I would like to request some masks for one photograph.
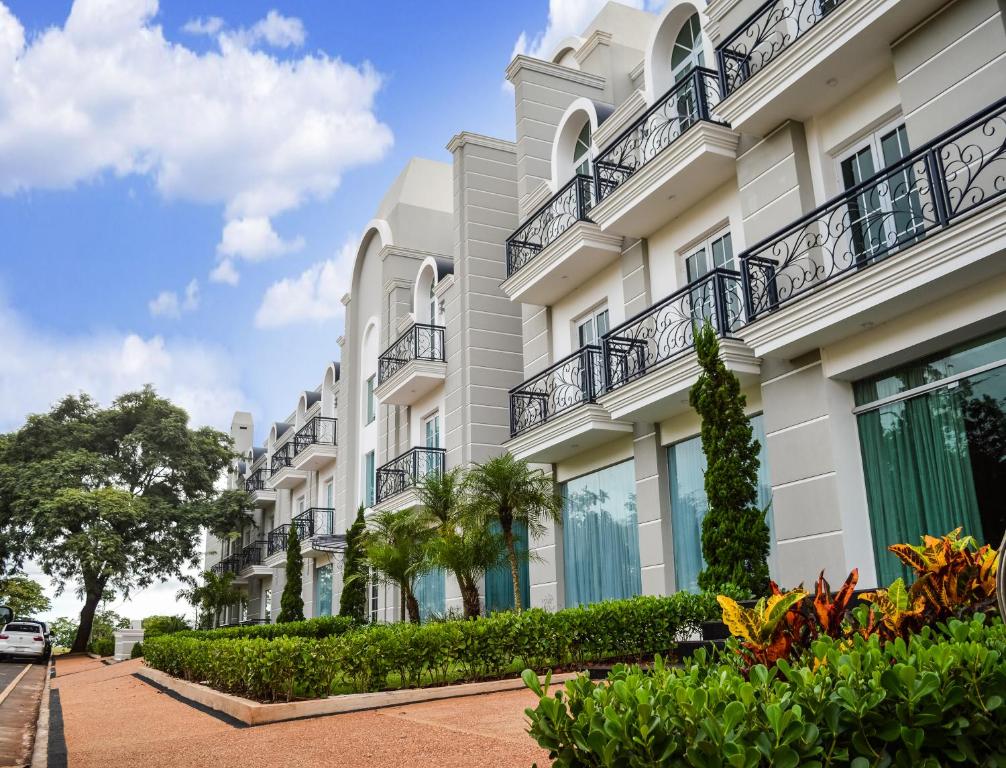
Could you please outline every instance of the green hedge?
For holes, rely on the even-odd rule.
[[[324,697],[340,684],[361,692],[387,688],[391,680],[404,687],[498,678],[527,667],[541,671],[608,659],[637,659],[669,651],[680,637],[697,629],[700,623],[719,615],[714,596],[680,593],[670,597],[640,597],[551,613],[538,609],[517,613],[503,613],[470,621],[452,621],[415,625],[402,623],[374,625],[321,638],[284,636],[271,639],[202,637],[181,633],[154,638],[144,644],[146,663],[169,674],[207,684],[217,689],[262,700]]]
[[[533,674],[525,673],[525,683],[540,696],[537,709],[528,709],[532,737],[552,754],[555,768],[590,766],[772,766],[782,768],[801,766],[887,766],[1006,765],[1006,629],[1000,619],[987,620],[980,613],[970,622],[953,621],[937,629],[927,627],[918,635],[883,644],[875,637],[816,641],[798,665],[782,661],[771,671],[760,665],[745,670],[728,654],[709,661],[702,653],[680,670],[658,663],[650,674],[635,667],[618,667],[605,682],[596,683],[583,676],[566,684],[565,691],[550,696]]]
[[[171,634],[177,637],[184,637],[207,640],[240,639],[271,639],[281,637],[295,637],[322,638],[342,634],[358,626],[354,620],[339,616],[323,616],[307,620],[277,624],[268,624],[230,627],[208,630],[185,630]]]

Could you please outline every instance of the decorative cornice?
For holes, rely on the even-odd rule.
[[[607,144],[615,138],[636,119],[648,106],[643,89],[636,89],[610,114],[598,128],[593,138],[594,143],[599,151],[605,149]]]
[[[516,80],[520,71],[525,69],[547,75],[570,82],[595,88],[603,91],[606,81],[603,77],[519,54],[513,60],[506,70],[506,79],[512,83]]]
[[[573,52],[574,57],[581,66],[586,59],[600,45],[609,46],[612,39],[612,34],[601,30],[595,30],[577,50]]]
[[[415,260],[422,261],[429,257],[440,258],[444,258],[453,261],[453,256],[431,251],[406,247],[392,244],[383,246],[379,252],[379,258],[383,261],[390,256],[395,255]]]
[[[516,153],[516,144],[513,142],[484,135],[465,131],[462,131],[452,137],[446,146],[447,150],[453,154],[467,144],[473,145],[510,153]]]
[[[542,181],[537,187],[527,194],[524,197],[520,202],[520,207],[521,211],[534,212],[545,203],[553,193],[548,181]]]
[[[452,273],[439,280],[434,290],[435,296],[440,299],[443,299],[445,295],[455,284],[455,276]]]
[[[641,59],[639,63],[634,67],[630,70],[629,75],[631,81],[634,82],[644,74],[645,68],[645,59]]]

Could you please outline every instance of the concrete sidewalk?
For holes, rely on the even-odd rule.
[[[22,766],[30,764],[39,705],[48,666],[20,662],[0,664],[0,694],[17,681],[0,704],[0,766]],[[25,674],[18,679],[23,671]]]
[[[236,727],[179,701],[132,676],[142,663],[138,660],[107,666],[95,660],[78,658],[57,662],[52,688],[59,693],[70,768],[114,768],[141,765],[145,768],[233,765],[243,768],[340,765],[352,768],[454,766],[497,768],[548,764],[547,754],[527,736],[523,709],[536,701],[530,692],[517,691],[253,727]]]

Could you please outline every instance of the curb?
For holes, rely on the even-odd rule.
[[[26,665],[25,667],[0,694],[0,705],[4,702],[15,689],[20,682],[32,667],[31,663]]]
[[[253,726],[292,720],[363,711],[417,703],[524,689],[522,678],[516,678],[445,686],[370,693],[345,694],[326,698],[283,703],[265,704],[218,691],[207,686],[179,679],[158,670],[144,667],[133,674],[156,688],[169,692],[196,708],[222,714],[232,723]],[[580,673],[570,672],[552,676],[552,683],[559,683],[576,678]]]
[[[50,703],[50,686],[55,666],[51,657],[47,664],[43,689],[41,693],[39,710],[36,724],[32,756],[30,768],[48,768],[49,743]]]

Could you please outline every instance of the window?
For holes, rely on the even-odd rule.
[[[325,483],[325,493],[324,495],[326,508],[330,509],[334,508],[334,482],[330,480]]]
[[[486,614],[514,609],[513,579],[509,563],[504,561],[486,572],[484,594]],[[515,520],[512,528],[519,560],[518,566],[522,605],[526,608],[530,606],[530,591],[527,526]],[[498,522],[491,522],[490,527],[494,534],[499,534],[501,530]]]
[[[640,564],[634,468],[632,459],[562,484],[563,512],[562,536],[564,549],[565,602],[567,607],[635,596],[641,592]]]
[[[853,253],[858,261],[863,262],[883,255],[896,246],[913,241],[917,230],[920,234],[925,224],[913,169],[906,167],[851,195],[848,204],[848,226]],[[839,159],[840,181],[844,189],[850,190],[884,169],[897,163],[910,153],[905,125],[884,128],[874,133]]]
[[[365,506],[372,507],[375,502],[375,451],[369,451],[365,456],[364,476],[365,490]]]
[[[372,567],[369,574],[370,594],[369,596],[370,600],[370,620],[372,623],[377,622],[379,614],[379,585],[377,573]]]
[[[678,82],[686,76],[694,66],[704,66],[704,54],[701,37],[701,30],[699,14],[694,12],[683,24],[675,40],[671,55],[671,65],[674,81]]]
[[[1006,443],[1006,335],[1001,334],[976,340],[854,384],[858,428],[878,580],[883,585],[899,577],[911,578],[911,574],[886,548],[894,543],[918,543],[923,534],[939,535],[963,526],[963,533],[994,545],[1001,541],[1006,524],[1002,493],[1006,478],[1003,448]]]
[[[435,413],[424,420],[424,446],[430,448],[441,448],[440,437],[440,430],[439,413]]]
[[[704,483],[704,476],[707,465],[700,438],[696,436],[668,447],[675,581],[677,590],[698,591],[698,576],[705,566],[701,545],[702,522],[708,507]],[[774,573],[775,540],[773,519],[770,507],[772,493],[768,470],[766,440],[762,415],[757,415],[750,418],[754,438],[760,442],[758,481],[758,506],[767,510],[766,521],[769,525],[771,548],[769,558],[770,573]]]
[[[315,616],[323,616],[332,615],[333,604],[333,569],[331,564],[319,567],[315,571]]]
[[[430,324],[437,325],[437,302],[435,294],[435,283],[431,280],[429,291],[429,320]]]
[[[414,595],[419,605],[420,618],[422,622],[426,622],[431,616],[442,615],[445,611],[445,572],[440,569],[434,569],[423,574],[416,579]]]
[[[573,157],[574,174],[591,175],[590,147],[591,139],[591,128],[589,118],[584,124],[579,133],[574,146]]]
[[[609,330],[609,315],[607,307],[594,310],[585,317],[576,322],[578,343],[580,347],[599,343],[600,338]]]
[[[734,270],[734,260],[730,230],[723,230],[704,241],[685,258],[687,280],[690,285],[716,269]],[[715,281],[711,279],[703,281],[694,287],[691,292],[692,311],[695,322],[701,324],[708,320],[715,326],[717,321],[716,308],[717,295]],[[733,306],[737,307],[739,312],[742,305],[739,280],[725,282],[726,287],[733,292],[725,299]]]
[[[303,494],[297,498],[296,505],[296,512],[301,513],[305,511],[306,507],[306,498]]]
[[[374,421],[376,416],[374,392],[375,382],[375,375],[371,375],[366,382],[366,424],[370,424]]]

